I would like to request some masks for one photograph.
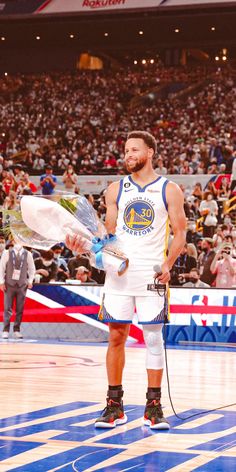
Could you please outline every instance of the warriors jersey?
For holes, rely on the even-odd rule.
[[[133,181],[131,176],[127,176],[120,181],[120,186],[117,200],[118,214],[116,232],[118,247],[129,258],[129,266],[126,272],[120,277],[115,273],[107,273],[104,290],[105,292],[114,293],[122,293],[128,295],[153,295],[147,289],[147,284],[153,283],[153,277],[155,272],[153,265],[163,265],[167,245],[169,224],[166,197],[166,186],[169,180],[159,175],[155,180],[144,187],[141,187]]]

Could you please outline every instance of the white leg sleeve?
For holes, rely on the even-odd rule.
[[[146,368],[148,369],[159,370],[164,368],[164,346],[163,341],[162,330],[163,324],[152,324],[148,325],[143,325],[143,333],[147,351],[146,360]]]

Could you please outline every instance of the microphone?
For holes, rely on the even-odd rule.
[[[158,293],[159,296],[164,296],[166,292],[166,284],[163,284],[159,283],[158,278],[158,276],[162,274],[162,271],[160,265],[156,264],[153,267],[154,272],[157,274],[155,278],[154,279],[154,283],[150,284],[147,285],[147,290],[153,291]]]
[[[153,268],[154,272],[158,274],[159,275],[161,275],[162,271],[160,265],[157,264],[153,266]]]

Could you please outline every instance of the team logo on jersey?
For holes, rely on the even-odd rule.
[[[151,226],[153,222],[154,218],[154,210],[152,206],[148,202],[140,200],[141,201],[134,201],[129,204],[126,208],[124,212],[124,220],[126,227],[130,230],[138,231],[139,232],[145,230]]]

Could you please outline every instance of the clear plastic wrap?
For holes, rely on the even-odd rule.
[[[93,266],[108,271],[116,271],[120,276],[124,273],[128,266],[128,260],[125,255],[120,252],[114,235],[108,235],[104,226],[98,218],[96,211],[85,197],[80,195],[61,192],[49,197],[37,196],[22,196],[20,203],[20,210],[15,212],[8,212],[9,223],[10,229],[14,237],[20,244],[35,248],[47,250],[57,243],[61,242],[65,242],[66,235],[79,235],[85,239],[85,249],[90,255],[90,261]]]

